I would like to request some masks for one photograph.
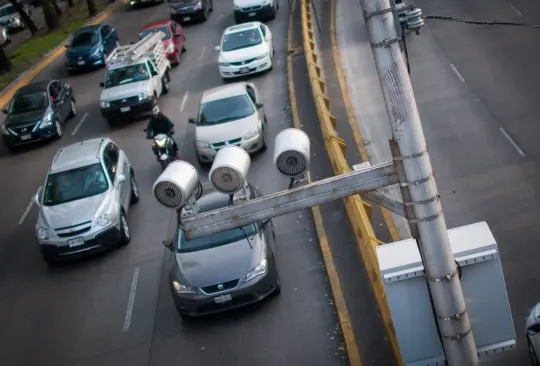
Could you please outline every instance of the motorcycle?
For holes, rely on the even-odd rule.
[[[176,159],[176,155],[174,149],[174,144],[171,138],[166,134],[158,134],[152,138],[152,137],[147,136],[147,139],[152,139],[152,149],[157,160],[161,165],[163,171],[166,169],[170,162],[174,161]],[[146,128],[143,132],[147,132]],[[170,133],[173,134],[172,130]]]

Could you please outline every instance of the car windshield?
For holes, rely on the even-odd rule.
[[[109,187],[104,171],[100,163],[66,171],[49,175],[44,189],[43,202],[43,206],[52,206],[86,198],[101,194],[107,191]]]
[[[85,47],[90,46],[98,42],[99,41],[99,37],[96,31],[87,31],[83,32],[75,33],[72,38],[71,38],[68,46],[71,47]]]
[[[146,30],[143,31],[139,33],[139,39],[142,39],[150,34],[158,32],[162,32],[166,35],[161,39],[166,40],[167,40],[171,38],[171,36],[169,28],[164,26],[165,27],[159,27]]]
[[[114,69],[107,72],[105,83],[105,88],[109,88],[121,85],[147,80],[150,78],[149,73],[147,69],[145,64],[136,64]]]
[[[16,95],[10,104],[9,113],[12,114],[24,113],[43,109],[47,106],[48,102],[46,92],[32,92],[34,93],[20,94]]]
[[[182,230],[179,231],[177,246],[177,251],[180,253],[192,252],[204,250],[221,246],[237,242],[241,240],[245,240],[246,238],[251,238],[257,234],[257,229],[255,224],[245,225],[243,228],[237,228],[205,236],[191,240],[187,240]]]
[[[17,13],[17,11],[14,6],[10,5],[0,8],[0,17],[6,16]]]
[[[223,38],[221,49],[224,52],[236,50],[254,46],[261,44],[263,40],[260,33],[258,29],[250,29],[248,30],[226,34]]]
[[[255,110],[248,96],[246,95],[241,95],[237,96],[231,97],[201,104],[198,117],[197,124],[202,126],[223,123],[244,118],[253,114]]]

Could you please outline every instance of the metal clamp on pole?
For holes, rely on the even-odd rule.
[[[397,8],[394,4],[392,7],[376,11],[368,13],[368,12],[364,10],[363,12],[363,16],[365,20],[366,20],[374,16],[382,15],[388,13],[393,12],[398,9]]]
[[[466,310],[463,310],[462,312],[449,316],[438,316],[439,319],[443,320],[452,321],[456,321],[460,319],[466,314]]]
[[[447,340],[454,341],[458,341],[464,338],[471,333],[472,329],[470,327],[467,331],[460,333],[454,334],[456,335],[450,336],[442,335],[443,338]],[[475,365],[478,365],[480,363],[475,363]]]
[[[371,47],[374,48],[386,48],[398,42],[403,38],[400,37],[395,38],[390,40],[384,40],[380,42],[374,43],[370,43]]]
[[[401,161],[409,159],[415,159],[427,154],[428,153],[428,149],[427,148],[422,151],[414,154],[408,155],[397,156],[393,157],[393,160],[396,161]]]

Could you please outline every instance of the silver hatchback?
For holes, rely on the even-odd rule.
[[[36,235],[43,258],[48,264],[54,264],[66,257],[109,248],[119,244],[124,245],[128,244],[131,238],[127,217],[129,206],[139,201],[139,193],[131,165],[125,153],[109,138],[96,138],[76,143],[59,150],[54,158],[43,187],[39,189],[33,201],[40,207],[36,227]]]

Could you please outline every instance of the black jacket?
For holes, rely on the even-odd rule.
[[[147,135],[152,138],[158,134],[169,134],[170,131],[174,130],[174,125],[163,113],[159,112],[157,115],[153,115],[149,122],[147,126]]]

